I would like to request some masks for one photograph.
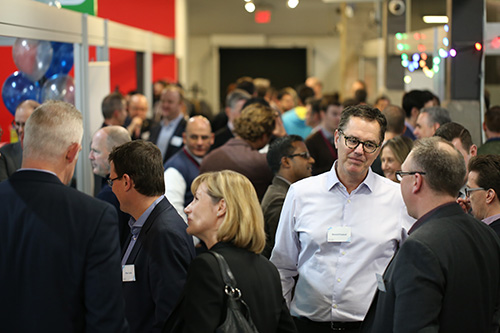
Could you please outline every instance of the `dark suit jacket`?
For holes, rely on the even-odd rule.
[[[497,234],[500,238],[500,219],[498,219],[496,220],[489,225]]]
[[[132,332],[155,332],[161,329],[177,301],[185,282],[188,266],[195,255],[192,237],[185,232],[187,226],[167,199],[163,198],[153,210],[141,229],[138,238],[126,263],[127,265],[134,264],[136,281],[132,282],[123,282],[123,290],[126,306],[126,316]],[[129,241],[127,241],[124,252],[128,245]]]
[[[130,228],[128,224],[130,219],[130,215],[121,211],[120,208],[120,204],[116,196],[112,191],[111,187],[106,182],[102,186],[101,191],[97,194],[96,198],[107,202],[114,206],[117,212],[118,216],[119,236],[120,246],[123,248],[127,240],[130,236]]]
[[[262,200],[261,206],[262,208],[264,217],[266,234],[266,246],[262,254],[265,258],[270,258],[273,247],[274,248],[276,232],[282,208],[287,192],[290,186],[291,185],[282,179],[275,176],[272,181],[272,183],[268,188]]]
[[[315,160],[315,162],[312,168],[312,175],[317,175],[325,172],[330,171],[334,162],[337,158],[337,151],[335,147],[330,143],[325,140],[320,129],[306,139],[305,143],[311,155]]]
[[[121,287],[121,274],[117,219],[115,209],[110,205],[64,185],[55,175],[38,171],[20,171],[13,174],[10,179],[0,184],[0,280],[0,319],[2,332],[114,332],[127,331]]]
[[[403,244],[388,267],[383,277],[386,293],[378,290],[364,322],[363,331],[375,332],[491,332],[494,326],[498,329],[500,290],[500,240],[491,228],[462,211],[458,204],[452,203],[438,207],[427,216],[417,222],[409,237]]]
[[[279,274],[273,264],[263,257],[247,250],[236,247],[229,243],[218,243],[210,249],[221,254],[227,262],[242,294],[242,298],[249,307],[253,322],[260,333],[273,332],[296,332],[294,325],[283,297]],[[219,266],[214,256],[209,253],[203,253],[194,260],[189,268],[188,277],[179,303],[167,322],[163,332],[214,332],[216,328],[222,324],[225,319],[227,302]]]
[[[22,163],[22,151],[21,142],[16,142],[18,143],[8,144],[0,148],[0,182],[5,180],[9,178],[12,174],[20,168]]]
[[[163,164],[172,156],[184,146],[182,145],[176,146],[172,144],[172,138],[176,136],[182,138],[182,134],[185,130],[186,124],[187,124],[186,119],[182,118],[174,131],[172,136],[169,141],[166,153],[163,159]],[[149,140],[150,141],[157,145],[158,138],[162,128],[162,124],[161,122],[151,128]]]
[[[209,150],[213,150],[223,145],[229,140],[234,137],[233,133],[232,132],[227,125],[215,132],[214,139],[214,143]]]

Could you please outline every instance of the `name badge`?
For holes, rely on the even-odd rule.
[[[328,242],[351,242],[351,227],[331,227],[328,229],[327,238]]]
[[[377,284],[378,290],[380,290],[382,292],[386,292],[386,289],[385,284],[383,278],[383,276],[377,273],[376,274]]]
[[[177,136],[173,136],[171,139],[170,144],[174,146],[179,147],[183,144],[183,139],[181,137]]]
[[[131,282],[136,281],[135,274],[135,266],[132,264],[128,264],[130,265],[123,265],[122,268],[122,282]]]

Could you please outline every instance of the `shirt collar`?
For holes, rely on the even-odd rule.
[[[336,160],[333,165],[329,173],[327,178],[327,182],[328,190],[330,190],[337,185],[345,187],[342,183],[338,177],[336,170],[336,165],[337,167],[338,160]],[[376,181],[376,175],[372,172],[371,167],[368,170],[367,176],[365,178],[358,186],[353,192],[358,190],[362,188],[367,188],[371,193],[373,189]]]
[[[328,131],[323,127],[320,128],[320,129],[323,135],[326,139],[331,140],[334,136],[334,134]]]
[[[174,119],[170,121],[167,123],[165,118],[163,121],[163,125],[169,127],[173,127],[171,126],[177,127],[177,126],[181,120],[184,116],[183,112],[180,112],[178,116]]]
[[[151,213],[159,202],[164,198],[164,195],[162,195],[154,201],[145,211],[139,218],[140,219],[136,220],[132,217],[130,218],[129,222],[128,222],[133,234],[135,230],[139,229],[137,233],[140,232],[140,228],[142,228],[146,220],[147,220]]]
[[[500,219],[500,214],[495,214],[497,215],[494,215],[487,217],[482,220],[485,224],[489,225],[495,221],[499,219]]]
[[[59,177],[54,172],[47,170],[43,169],[31,168],[22,168],[17,171],[34,171],[43,172],[54,175],[54,176]]]
[[[191,157],[199,164],[197,165],[201,165],[202,159],[204,158],[196,156],[191,152],[187,146],[186,144],[184,147],[184,148],[189,155]]]
[[[275,177],[283,181],[289,185],[291,185],[291,182],[284,178],[284,177],[277,175]]]

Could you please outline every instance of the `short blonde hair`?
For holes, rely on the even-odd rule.
[[[265,246],[266,239],[263,215],[256,192],[251,182],[244,176],[236,172],[227,170],[205,173],[198,176],[193,182],[191,188],[194,194],[201,184],[206,184],[207,189],[207,193],[212,199],[215,204],[224,198],[226,204],[226,212],[224,220],[218,230],[217,235],[217,241],[231,242],[237,247],[246,249],[258,254],[262,252]]]

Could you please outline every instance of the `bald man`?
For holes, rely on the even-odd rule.
[[[186,215],[183,209],[193,200],[193,196],[191,192],[191,183],[199,174],[199,169],[203,158],[208,152],[211,146],[214,142],[214,135],[211,130],[211,125],[207,118],[200,116],[196,116],[189,119],[187,123],[185,132],[182,134],[184,147],[170,158],[164,165],[165,172],[164,175],[166,192],[165,193],[166,197],[182,217],[186,220]]]
[[[40,104],[33,100],[26,100],[18,105],[16,109],[13,125],[20,141],[3,146],[0,150],[0,182],[8,178],[21,167],[22,161],[22,142],[24,135],[24,127],[27,120],[33,112]]]

